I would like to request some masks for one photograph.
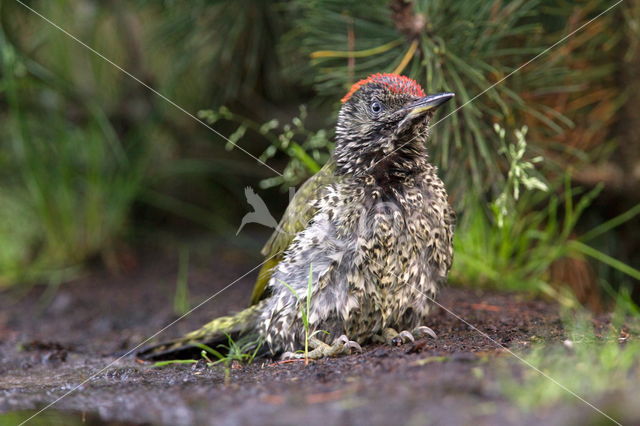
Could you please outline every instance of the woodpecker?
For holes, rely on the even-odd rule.
[[[333,158],[315,175],[304,183],[289,204],[280,223],[261,252],[266,258],[253,291],[250,307],[234,315],[218,318],[180,339],[146,348],[138,353],[139,359],[150,360],[185,357],[198,351],[198,342],[219,348],[230,339],[251,338],[262,345],[261,353],[269,356],[302,357],[299,351],[307,341],[312,349],[308,354],[311,359],[361,351],[361,344],[378,341],[396,344],[435,334],[427,325],[428,314],[439,289],[445,281],[452,262],[455,215],[435,166],[430,163],[426,145],[430,121],[438,107],[452,98],[454,93],[443,93],[427,96],[415,80],[396,74],[375,74],[354,84],[343,98],[337,121]]]

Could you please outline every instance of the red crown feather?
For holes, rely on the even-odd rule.
[[[419,84],[414,80],[408,77],[396,74],[388,73],[378,73],[372,75],[353,84],[349,91],[341,100],[342,103],[348,101],[355,92],[363,86],[370,83],[382,84],[390,89],[393,93],[403,93],[418,97],[424,97],[425,93]]]

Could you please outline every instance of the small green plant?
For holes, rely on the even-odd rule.
[[[188,279],[189,275],[189,249],[182,247],[179,254],[179,261],[178,274],[176,282],[176,287],[173,304],[174,312],[178,315],[183,315],[190,309]]]
[[[508,163],[508,171],[498,197],[487,207],[481,196],[470,194],[467,199],[455,237],[456,252],[451,276],[453,281],[481,286],[512,290],[521,290],[547,293],[570,306],[575,300],[568,298],[551,285],[550,268],[553,263],[565,257],[592,258],[636,279],[640,279],[640,271],[595,249],[588,242],[640,214],[640,205],[592,229],[581,236],[576,236],[576,227],[582,215],[602,190],[601,185],[587,192],[571,186],[571,176],[567,174],[550,186],[537,176],[534,165],[542,161],[542,157],[536,157],[529,161],[525,159],[527,127],[514,131],[516,141],[509,145],[506,140],[506,131],[497,124],[495,130],[501,140],[503,153]]]
[[[255,339],[250,336],[246,336],[236,341],[227,333],[228,344],[217,346],[223,350],[221,351],[214,349],[207,345],[200,343],[194,343],[194,345],[201,349],[201,359],[205,360],[208,367],[212,367],[221,363],[224,368],[224,378],[225,384],[229,384],[230,380],[230,374],[233,363],[235,361],[245,364],[251,364],[254,360],[262,345],[262,339]],[[192,359],[186,360],[176,360],[160,361],[153,364],[152,367],[161,367],[169,365],[192,364],[198,363],[200,360]],[[211,359],[212,355],[216,360]]]
[[[527,192],[521,195],[508,214],[503,216],[501,226],[498,226],[495,216],[487,212],[482,201],[470,199],[467,203],[456,233],[454,245],[456,249],[452,271],[452,279],[457,282],[468,283],[483,287],[490,287],[511,290],[540,291],[558,296],[549,281],[549,268],[553,262],[570,254],[569,244],[576,222],[584,210],[597,194],[598,189],[579,196],[578,207],[573,208],[573,200],[580,192],[567,186],[567,194],[563,204],[552,192]]]
[[[313,271],[312,264],[310,264],[306,293],[304,300],[298,294],[294,288],[282,280],[281,282],[294,296],[297,300],[300,308],[300,314],[305,334],[304,347],[305,365],[308,365],[309,361],[309,342],[316,334],[321,333],[330,334],[324,330],[317,330],[311,333],[309,319],[309,314],[311,306],[313,278]]]
[[[203,344],[195,344],[202,349],[201,356],[206,360],[208,365],[211,366],[221,363],[224,367],[225,377],[225,384],[229,384],[231,368],[234,361],[246,364],[251,364],[255,358],[262,344],[261,339],[254,340],[250,337],[246,337],[239,340],[237,342],[232,339],[230,335],[227,335],[228,341],[228,345],[220,345],[219,347],[225,350],[223,355],[223,353]],[[214,362],[207,354],[212,355],[218,359]]]
[[[522,186],[527,190],[539,190],[545,192],[549,192],[549,187],[540,178],[535,175],[535,164],[543,162],[543,157],[539,156],[535,157],[529,161],[524,159],[527,148],[526,134],[528,130],[527,126],[524,126],[520,129],[515,130],[514,134],[516,138],[516,143],[506,143],[506,130],[496,123],[493,128],[500,138],[501,148],[499,152],[505,156],[509,165],[509,169],[503,189],[491,206],[497,222],[498,227],[503,228],[505,218],[518,200],[520,196]]]
[[[281,176],[264,179],[260,184],[263,189],[278,186],[287,189],[300,183],[310,176],[319,171],[329,158],[333,145],[326,130],[322,129],[315,131],[308,130],[304,123],[307,118],[307,109],[303,104],[299,108],[299,115],[293,118],[291,122],[283,125],[274,119],[262,124],[232,112],[227,108],[223,106],[216,111],[210,110],[203,110],[199,112],[198,116],[212,125],[221,120],[225,120],[239,124],[237,128],[230,136],[226,148],[230,150],[246,135],[247,131],[252,131],[263,136],[269,144],[259,158],[265,162],[281,151],[289,157],[289,161]]]

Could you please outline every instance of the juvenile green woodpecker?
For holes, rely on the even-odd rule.
[[[234,315],[217,319],[178,340],[149,347],[138,353],[138,357],[147,360],[189,357],[200,351],[193,343],[203,343],[213,347],[227,343],[228,335],[233,339],[249,338],[261,343],[262,353],[272,356],[296,357],[310,334],[311,358],[336,355],[360,349],[360,345],[376,340],[396,344],[435,333],[426,325],[428,313],[439,288],[446,279],[453,257],[452,244],[455,216],[448,202],[445,188],[428,156],[426,143],[431,119],[436,108],[453,97],[452,92],[427,96],[418,83],[407,77],[394,74],[375,74],[356,83],[343,98],[335,133],[336,147],[331,160],[314,176],[304,183],[290,203],[277,229],[261,251],[267,259],[261,270],[253,292],[250,307]],[[304,327],[303,314],[308,320],[308,329]],[[311,287],[307,313],[308,283]]]

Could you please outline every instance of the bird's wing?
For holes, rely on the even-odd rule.
[[[298,232],[303,231],[316,212],[315,202],[320,195],[322,188],[331,183],[335,182],[335,163],[331,159],[323,168],[305,182],[298,190],[290,202],[277,228],[266,243],[261,252],[268,259],[261,268],[251,296],[251,304],[255,304],[266,296],[265,291],[273,270],[282,259],[283,253],[289,246]]]

